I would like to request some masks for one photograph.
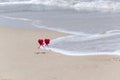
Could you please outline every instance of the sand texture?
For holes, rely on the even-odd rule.
[[[53,39],[62,36],[66,36],[67,34],[41,29],[40,30],[34,29],[19,29],[3,27],[0,27],[0,77],[1,79],[0,80],[120,80],[120,57],[118,56],[109,56],[105,55],[97,56],[67,56],[57,53],[53,52],[49,50],[45,51],[46,50],[39,50],[37,49],[38,45],[37,40],[40,38],[44,38],[48,37],[51,39]]]

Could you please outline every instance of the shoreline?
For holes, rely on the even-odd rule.
[[[0,71],[0,80],[5,80],[3,79],[10,80],[119,80],[120,78],[119,73],[120,75],[120,56],[97,55],[95,56],[68,56],[57,53],[49,50],[44,53],[35,54],[38,52],[42,51],[41,49],[39,50],[37,49],[38,45],[37,40],[39,38],[44,38],[48,37],[52,39],[63,36],[67,36],[68,34],[61,33],[53,31],[42,29],[21,29],[4,27],[0,27],[0,52],[0,64],[1,62]]]
[[[36,26],[40,28],[44,28],[45,25],[45,28],[53,29],[53,31],[56,30],[63,30],[62,32],[64,33],[64,30],[69,32],[69,31],[73,31],[74,33],[74,29],[78,31],[80,31],[80,37],[79,35],[73,35],[73,36],[69,38],[69,37],[61,38],[60,45],[58,42],[58,45],[53,45],[52,44],[53,48],[61,49],[61,52],[65,50],[66,50],[65,54],[68,50],[68,54],[70,52],[78,53],[81,52],[110,52],[117,52],[118,49],[119,51],[119,37],[120,35],[117,35],[116,32],[114,36],[114,33],[109,35],[110,34],[101,34],[102,32],[111,33],[111,30],[118,29],[120,28],[117,26],[112,26],[115,25],[119,25],[119,21],[118,21],[120,16],[119,15],[111,14],[98,14],[94,13],[87,15],[89,14],[83,13],[79,14],[73,11],[73,12],[69,13],[70,12],[64,13],[64,11],[60,12],[62,11],[49,11],[51,12],[47,11],[46,12],[42,11],[44,12],[28,12],[10,13],[6,13],[4,17],[2,18],[1,19],[1,24],[4,24],[5,26],[18,27],[25,27],[27,28],[32,27],[30,28],[36,27]],[[61,42],[63,46],[65,44],[66,47],[61,46]],[[110,27],[105,27],[105,30],[104,27],[106,25]],[[94,20],[97,18],[99,20]],[[81,33],[82,35],[84,37],[81,37]],[[89,33],[93,33],[94,34],[89,34]],[[55,39],[56,41],[54,42],[57,42],[57,40]],[[111,43],[116,42],[113,44]],[[64,18],[61,17],[65,16],[64,17]],[[10,19],[14,18],[13,19],[13,20]],[[76,39],[76,40],[73,39],[77,38]],[[30,20],[31,22],[28,21]],[[82,38],[83,40],[80,39]],[[112,18],[113,16],[113,20]],[[27,25],[26,23],[27,21]],[[77,34],[77,32],[75,33]],[[97,35],[96,33],[97,31]],[[67,40],[65,39],[67,38]],[[54,16],[55,15],[57,16]],[[84,17],[85,16],[87,17]],[[113,22],[114,21],[116,22]],[[102,24],[104,25],[101,25]],[[44,27],[41,27],[42,26]],[[87,27],[88,26],[90,27]],[[90,39],[92,40],[89,40]],[[70,40],[72,41],[69,41]]]

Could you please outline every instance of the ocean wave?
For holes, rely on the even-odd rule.
[[[120,34],[113,33],[109,33],[107,34],[91,35],[86,36],[82,35],[84,36],[79,35],[75,35],[64,37],[62,37],[52,40],[52,43],[50,45],[50,49],[53,51],[64,54],[65,55],[69,55],[76,56],[81,55],[79,56],[84,55],[104,55],[102,54],[111,55],[120,55],[119,51],[120,47],[119,44],[120,46],[120,37],[119,39],[120,35]]]
[[[51,5],[52,9],[56,8],[57,7],[67,9],[74,9],[79,11],[80,10],[88,10],[97,11],[95,10],[100,11],[118,11],[119,13],[120,9],[120,0],[0,0],[0,9],[4,8],[6,9],[1,11],[3,11],[11,9],[13,10],[13,8],[15,8],[14,10],[18,10],[20,7],[20,10],[34,10],[51,9],[50,7]],[[12,7],[13,5],[14,7]]]

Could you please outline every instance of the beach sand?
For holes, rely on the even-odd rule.
[[[0,77],[1,79],[0,80],[120,80],[120,56],[110,56],[106,55],[92,56],[68,56],[53,52],[49,50],[43,52],[45,52],[46,53],[42,53],[43,50],[40,49],[40,50],[37,49],[38,45],[37,40],[40,38],[44,38],[48,37],[52,39],[62,36],[65,36],[69,34],[66,34],[57,32],[43,29],[18,29],[14,28],[0,27]]]

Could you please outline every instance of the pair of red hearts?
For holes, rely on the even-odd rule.
[[[38,42],[40,46],[38,47],[39,49],[41,45],[42,47],[43,46],[45,42],[45,46],[48,46],[50,43],[50,39],[46,38],[48,39],[38,39]]]

